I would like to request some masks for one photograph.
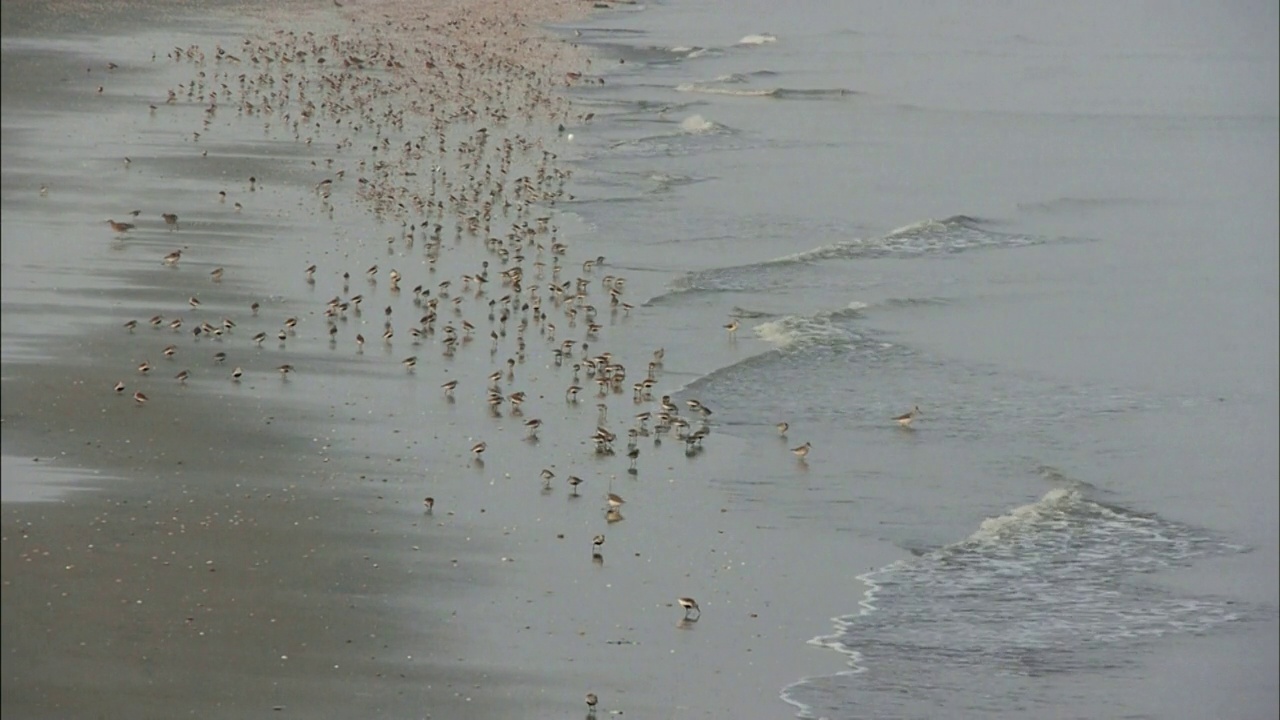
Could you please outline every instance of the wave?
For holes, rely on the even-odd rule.
[[[984,520],[970,536],[957,543],[909,557],[858,577],[867,587],[854,613],[834,619],[836,632],[810,641],[845,654],[851,670],[821,678],[807,678],[784,689],[782,698],[801,710],[800,717],[814,717],[815,712],[841,711],[836,698],[859,697],[879,713],[898,715],[910,707],[938,704],[950,693],[967,692],[976,687],[1034,705],[1042,686],[1038,678],[1054,673],[1095,672],[1126,662],[1114,649],[1172,633],[1196,633],[1241,618],[1246,609],[1219,598],[1186,596],[1134,581],[1136,577],[1175,567],[1185,567],[1200,558],[1247,551],[1198,528],[1090,500],[1078,486],[1054,488],[1034,502]],[[905,694],[892,678],[914,677],[926,672],[932,681]],[[1045,478],[1065,477],[1055,468],[1042,468]],[[874,667],[874,677],[858,677]]]
[[[769,44],[777,42],[777,36],[767,33],[749,34],[740,39],[736,44],[745,46]]]
[[[683,132],[697,134],[712,132],[724,127],[714,122],[708,120],[699,114],[695,114],[686,118],[680,123],[680,127]]]
[[[742,97],[763,97],[779,99],[824,99],[848,97],[854,95],[855,91],[842,88],[829,88],[801,89],[780,87],[766,88],[749,88],[723,87],[722,84],[739,84],[746,80],[718,80],[711,83],[683,83],[676,86],[675,90],[679,92]]]
[[[727,138],[738,135],[738,131],[726,125],[709,120],[699,113],[685,118],[678,123],[669,123],[679,128],[674,132],[661,133],[624,140],[615,141],[608,146],[610,150],[627,149],[644,153],[658,152],[668,154],[675,152],[692,152],[693,148],[689,142],[690,136],[721,136]],[[705,150],[705,146],[700,147]]]
[[[851,332],[840,324],[840,320],[845,320],[858,316],[868,305],[860,302],[854,302],[839,310],[822,312],[812,316],[788,315],[775,320],[759,324],[752,329],[757,336],[781,350],[786,350],[818,344],[827,345],[838,345],[850,343],[855,339]]]
[[[691,293],[708,292],[747,292],[795,281],[796,277],[785,277],[787,270],[818,262],[866,259],[925,257],[987,249],[1005,249],[1033,246],[1054,242],[1083,241],[1079,238],[1058,237],[997,231],[989,227],[991,222],[966,215],[957,215],[939,220],[925,220],[904,226],[878,237],[840,241],[808,250],[756,263],[693,272],[676,279],[668,292],[651,300],[648,304],[660,304]]]

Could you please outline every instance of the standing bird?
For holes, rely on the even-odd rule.
[[[588,714],[594,716],[599,697],[594,693],[588,692],[585,699],[589,709]]]
[[[696,600],[690,597],[678,597],[678,603],[685,611],[685,619],[689,619],[690,613],[697,613],[697,616],[700,617],[700,608]]]
[[[428,496],[423,501],[426,514],[432,514],[435,501],[433,497]]]
[[[922,413],[917,404],[912,410],[902,415],[895,417],[894,419],[900,426],[905,428],[909,427],[913,420],[922,414]]]
[[[736,332],[740,326],[739,320],[735,319],[723,326],[727,331],[730,338],[732,339],[736,338]]]
[[[596,534],[592,541],[592,551],[593,555],[599,554],[600,547],[605,543],[605,534]]]
[[[791,451],[800,461],[804,462],[811,450],[811,443],[807,442],[805,444],[791,449]]]
[[[785,422],[781,422],[776,425],[776,428],[780,436],[785,438],[789,429],[789,423]]]
[[[481,441],[472,446],[471,452],[477,461],[480,461],[483,454],[487,448],[487,444],[483,441]]]

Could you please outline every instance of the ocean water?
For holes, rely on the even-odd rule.
[[[818,527],[843,522],[831,498],[848,496],[879,523],[853,532],[901,548],[902,559],[863,574],[852,572],[846,615],[814,619],[814,644],[833,650],[846,666],[826,676],[779,679],[783,697],[804,718],[1029,717],[1272,717],[1277,709],[1277,78],[1276,7],[1263,3],[1011,3],[676,1],[625,7],[563,30],[568,40],[592,45],[606,83],[577,91],[595,115],[571,143],[576,198],[565,206],[594,229],[610,261],[648,301],[636,310],[658,345],[680,348],[680,394],[715,408],[718,430],[760,442],[785,418],[792,439],[812,442],[808,499],[797,500],[746,473],[725,488]],[[918,405],[923,413],[908,430],[890,420]],[[735,317],[742,325],[734,340],[719,328]]]
[[[775,678],[782,702],[760,715],[842,718],[1037,717],[1273,718],[1277,709],[1277,474],[1278,133],[1276,8],[1261,2],[1198,3],[802,2],[679,0],[618,8],[556,31],[592,48],[605,83],[573,90],[589,121],[556,149],[573,169],[572,200],[557,203],[559,225],[607,258],[604,272],[626,275],[630,318],[609,328],[617,347],[667,348],[662,390],[713,407],[713,429],[761,448],[778,442],[775,422],[791,423],[785,446],[813,443],[807,466],[773,478],[764,464],[711,480],[734,502],[749,503],[778,525],[847,533],[851,544],[893,548],[899,559],[869,570],[815,557],[817,570],[848,579],[840,618],[811,617],[810,635],[788,638],[831,657],[829,674]],[[208,164],[192,165],[197,106],[147,117],[135,111],[162,85],[191,80],[185,64],[120,75],[92,106],[41,52],[69,66],[81,56],[148,67],[151,48],[237,42],[248,29],[219,18],[175,36],[124,25],[100,41],[79,35],[30,48],[15,40],[5,71],[50,85],[5,131],[63,155],[6,154],[6,231],[44,239],[5,253],[6,360],[41,358],[50,335],[78,331],[47,322],[52,311],[117,323],[167,301],[165,313],[182,313],[187,280],[154,272],[178,240],[157,226],[102,251],[101,218],[138,201],[184,208],[182,238],[199,237],[183,267],[229,270],[221,290],[203,289],[205,308],[237,308],[313,260],[326,266],[316,287],[265,297],[266,315],[303,314],[303,361],[363,379],[405,377],[390,347],[367,350],[387,363],[356,371],[333,359],[312,310],[316,299],[347,292],[334,269],[408,261],[385,240],[403,229],[371,220],[353,202],[323,213],[306,153],[278,126],[253,142],[217,143]],[[265,359],[249,370],[268,400],[301,402]],[[352,389],[351,406],[386,406],[407,391],[391,382]],[[36,209],[66,191],[89,199],[52,217]],[[192,366],[207,373],[192,386],[224,388],[225,369]],[[214,198],[221,187],[247,203],[242,216]],[[908,430],[891,419],[918,405],[923,413]],[[90,277],[87,287],[60,287],[64,275]],[[375,452],[403,450],[390,432]],[[247,176],[267,178],[256,192],[244,188]],[[439,400],[434,382],[414,398]],[[721,326],[741,322],[734,339]]]

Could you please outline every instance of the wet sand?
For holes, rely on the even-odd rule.
[[[4,711],[20,717],[258,717],[549,717],[585,715],[584,693],[598,693],[600,717],[789,717],[777,691],[796,676],[835,670],[839,660],[802,642],[863,590],[851,576],[887,559],[840,533],[810,537],[716,484],[750,470],[761,482],[803,485],[804,469],[788,452],[714,435],[690,454],[674,435],[641,434],[634,474],[626,456],[627,430],[656,400],[632,401],[654,349],[642,310],[612,305],[604,277],[621,271],[581,266],[595,257],[589,232],[554,210],[570,181],[556,154],[570,150],[555,126],[582,124],[565,93],[592,78],[588,60],[538,26],[580,16],[588,2],[527,2],[517,23],[507,2],[439,3],[421,18],[398,2],[283,7],[278,15],[250,17],[177,4],[139,28],[146,3],[94,14],[101,36],[52,37],[37,18],[6,18],[4,218],[3,551]],[[566,401],[573,365],[606,350],[628,377],[599,398],[595,381],[580,370],[581,402]],[[654,394],[679,386],[680,358],[668,352]],[[590,436],[598,424],[615,431],[614,453],[596,453]],[[687,622],[675,598],[697,597],[704,615]],[[485,400],[491,372],[505,396],[494,414]],[[605,516],[605,492],[623,495],[622,518]],[[578,341],[568,359],[554,361],[561,340]],[[114,234],[104,217],[138,226]],[[521,267],[521,288],[498,273]],[[547,290],[554,279],[568,288],[562,299]],[[565,482],[572,474],[585,479],[577,495]],[[276,30],[289,11],[294,34]],[[484,289],[462,277],[487,274]],[[527,393],[517,412],[508,395]],[[446,325],[460,338],[449,352]],[[486,442],[482,463],[469,450]],[[590,540],[607,536],[596,557]],[[439,386],[459,380],[451,398]]]

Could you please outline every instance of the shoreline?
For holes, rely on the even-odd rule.
[[[151,217],[125,240],[107,240],[107,229],[78,230],[89,243],[116,242],[106,262],[90,258],[70,276],[106,280],[107,307],[86,294],[69,335],[36,340],[48,356],[39,362],[5,359],[4,449],[127,478],[53,503],[4,503],[4,648],[12,659],[45,659],[5,678],[6,709],[34,716],[120,712],[167,715],[186,710],[229,717],[289,711],[310,716],[483,717],[584,712],[583,693],[600,695],[600,712],[653,716],[758,716],[765,704],[790,717],[778,693],[798,676],[837,671],[842,662],[805,644],[814,617],[836,617],[855,581],[792,566],[780,536],[798,533],[811,553],[870,567],[896,555],[769,524],[761,509],[735,504],[716,483],[752,467],[779,480],[794,475],[793,460],[726,436],[695,458],[645,443],[637,475],[629,475],[625,456],[595,456],[585,438],[596,414],[592,402],[562,403],[565,375],[533,330],[515,383],[533,395],[523,418],[491,417],[481,401],[484,376],[514,353],[514,327],[486,364],[484,338],[440,359],[440,334],[408,348],[409,288],[476,271],[492,254],[445,231],[436,272],[396,238],[415,194],[387,168],[340,158],[350,171],[322,201],[311,188],[325,167],[307,168],[306,153],[290,163],[255,163],[250,121],[241,119],[206,130],[197,145],[238,175],[200,170],[184,181],[163,157],[198,149],[186,138],[135,155],[118,192],[148,188],[185,218],[176,234]],[[129,334],[119,324],[157,311],[195,318],[234,317],[238,327],[213,342],[142,327]],[[163,363],[145,380],[129,369],[177,338],[193,378],[181,388],[169,378],[180,364]],[[369,295],[362,317],[348,311],[334,346],[325,337],[324,297]],[[340,267],[355,275],[375,261],[405,272],[404,293],[357,276],[344,283]],[[249,336],[292,314],[301,320],[289,340],[253,351]],[[536,476],[543,463],[562,478],[576,471],[588,480],[576,498],[561,483],[545,494]],[[606,489],[626,495],[625,522],[607,523],[594,506]],[[477,138],[452,124],[440,134],[450,148],[452,183],[464,169],[453,150]],[[551,22],[556,11],[591,9],[577,2],[538,3],[520,22]],[[384,348],[375,338],[385,303],[396,308],[397,338]],[[675,597],[696,596],[708,618],[684,624]],[[613,347],[636,375],[653,347]],[[610,347],[609,333],[643,320],[611,315],[596,346]],[[611,399],[615,432],[623,433],[629,411],[625,396]],[[179,268],[164,268],[157,259],[178,242],[186,251]],[[189,111],[168,121],[177,139],[199,123]],[[555,47],[547,69],[577,52],[527,25]],[[219,186],[246,209],[235,213],[209,199]],[[438,386],[446,378],[462,378],[456,402],[444,399]],[[487,333],[479,294],[464,313]],[[545,422],[535,443],[521,426],[537,413]],[[479,438],[490,444],[482,466],[466,449]],[[592,562],[589,540],[606,533],[601,563]],[[309,261],[324,265],[312,286],[300,271]],[[351,352],[357,327],[370,337],[362,355]],[[66,318],[46,308],[33,321],[57,325]],[[242,361],[249,377],[233,386],[227,373]],[[286,359],[298,370],[282,380],[273,369]],[[193,287],[204,309],[180,308]],[[228,272],[217,288],[207,283],[215,266]],[[149,402],[135,408],[133,386],[144,388]],[[398,360],[413,353],[420,362],[407,373]],[[437,499],[432,515],[421,513],[426,493]],[[232,355],[225,363],[207,359],[218,347]],[[131,387],[123,397],[109,389],[120,378]],[[580,274],[568,259],[561,282]],[[359,6],[389,12],[402,2]],[[538,93],[554,88],[550,69]],[[509,292],[493,281],[489,298]],[[532,200],[527,218],[544,212]]]

